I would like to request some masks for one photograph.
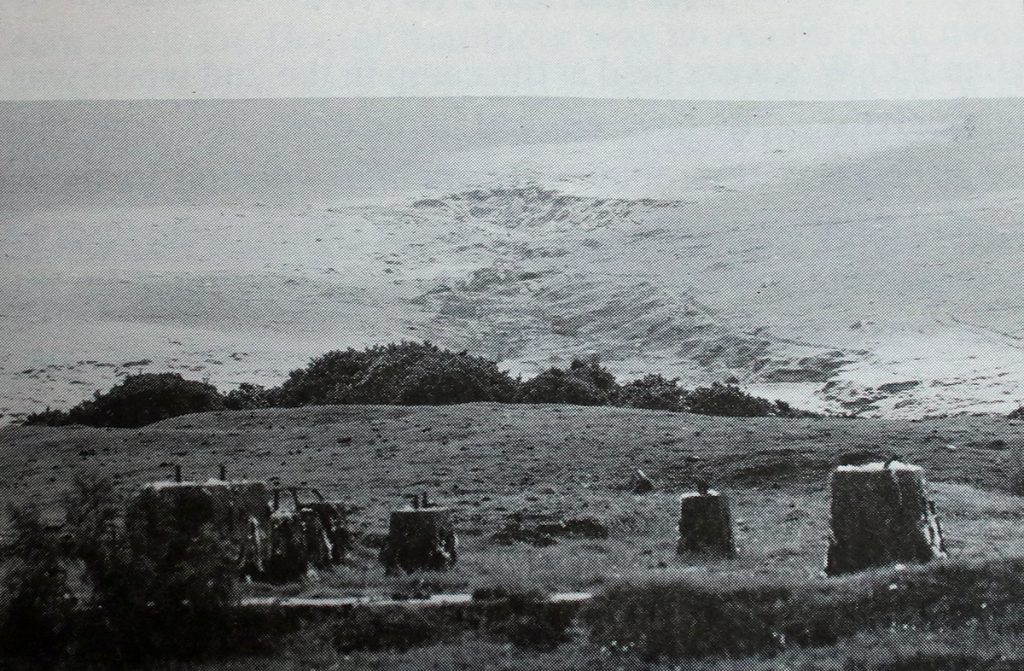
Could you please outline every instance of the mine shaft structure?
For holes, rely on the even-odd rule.
[[[323,569],[343,563],[352,545],[346,518],[352,510],[342,502],[327,500],[317,489],[303,486],[271,486],[263,480],[228,480],[225,466],[220,467],[219,478],[203,482],[183,480],[180,466],[176,466],[174,479],[144,484],[129,504],[125,518],[125,526],[132,546],[139,550],[180,539],[194,538],[207,530],[237,549],[237,565],[242,578],[280,582],[297,580],[312,570]]]

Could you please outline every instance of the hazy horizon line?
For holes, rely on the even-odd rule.
[[[226,97],[135,97],[115,98],[105,97],[53,98],[0,98],[0,103],[114,102],[220,102],[326,100],[542,100],[552,100],[679,103],[780,103],[805,104],[901,102],[914,103],[965,101],[1001,101],[1024,100],[1024,95],[927,97],[909,98],[882,97],[876,98],[668,98],[567,95],[504,94],[484,95],[438,95],[355,95],[333,96],[278,96],[262,97],[248,96]]]

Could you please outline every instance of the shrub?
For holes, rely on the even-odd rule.
[[[686,410],[696,414],[741,417],[760,417],[777,416],[779,411],[778,406],[770,401],[750,394],[733,385],[725,385],[716,382],[709,387],[700,387],[687,394],[685,402]]]
[[[588,405],[592,406],[603,405],[606,401],[605,397],[591,384],[558,368],[552,368],[523,383],[520,391],[519,400],[525,403],[564,403],[578,405]]]
[[[64,552],[72,557],[83,561],[88,565],[101,560],[116,532],[116,526],[120,513],[112,481],[108,478],[92,473],[76,475],[69,489],[62,494],[61,502],[65,517]]]
[[[29,414],[24,418],[23,423],[27,425],[56,426],[64,426],[70,423],[67,411],[56,409],[51,409],[48,405],[45,410],[38,412]]]
[[[453,638],[462,628],[443,615],[416,610],[396,609],[381,611],[366,609],[356,609],[346,617],[331,624],[331,645],[341,653],[350,653],[355,651],[392,649],[402,651],[438,643]]]
[[[824,416],[821,413],[795,408],[785,401],[779,400],[774,400],[774,416],[789,418],[819,418]]]
[[[613,375],[595,361],[585,362],[574,360],[568,371],[554,367],[523,383],[520,388],[519,401],[527,403],[561,403],[579,405],[612,405],[618,397],[620,388]]]
[[[648,374],[623,386],[618,396],[618,404],[624,407],[681,412],[686,409],[686,392],[679,384],[678,377],[670,380],[659,374]]]
[[[506,594],[492,606],[484,609],[480,628],[487,634],[500,640],[506,640],[520,648],[539,650],[551,650],[569,639],[567,632],[575,617],[576,607],[571,605],[547,603],[543,593],[529,591]]]
[[[423,358],[410,368],[402,382],[396,402],[405,405],[462,403],[478,401],[490,401],[507,402],[514,398],[516,391],[515,381],[497,368],[496,364],[462,354],[454,357],[447,354],[439,355],[435,354]]]
[[[178,373],[147,374],[129,375],[105,393],[97,391],[92,399],[81,403],[65,413],[49,411],[32,416],[26,422],[55,425],[64,424],[79,424],[91,426],[118,427],[138,427],[168,418],[193,413],[224,409],[223,399],[214,386],[203,382],[185,379]]]
[[[679,380],[651,374],[622,386],[611,372],[595,360],[574,360],[567,370],[554,367],[525,382],[515,379],[488,359],[442,349],[430,343],[405,342],[359,350],[332,351],[315,358],[305,368],[293,370],[279,387],[268,389],[248,382],[222,396],[211,384],[185,379],[175,373],[129,375],[105,393],[97,391],[93,398],[65,411],[47,409],[26,417],[25,424],[59,425],[76,424],[110,427],[136,427],[183,414],[221,410],[249,410],[272,407],[351,404],[432,405],[477,402],[558,403],[594,406],[615,406],[736,416],[808,417],[817,415],[795,409],[781,401],[773,402],[747,394],[735,386],[716,383],[687,393],[679,385]]]
[[[430,343],[403,342],[360,351],[352,350],[330,352],[313,360],[306,368],[293,371],[279,389],[272,391],[277,405],[298,406],[316,404],[443,404],[486,401],[511,401],[515,396],[516,382],[506,373],[499,370],[495,363],[482,358],[441,349]]]
[[[273,394],[262,386],[249,383],[241,383],[238,388],[229,391],[224,397],[224,408],[230,410],[251,410],[272,407],[275,400]]]
[[[295,635],[291,642],[308,651],[326,647],[345,655],[361,651],[406,650],[464,639],[468,633],[511,643],[520,648],[548,650],[569,639],[567,633],[578,607],[573,604],[549,604],[541,593],[529,592],[508,593],[504,588],[477,591],[481,596],[469,607],[458,609],[355,609],[335,614]]]
[[[252,649],[247,633],[233,624],[237,614],[232,607],[237,552],[212,533],[208,525],[195,533],[167,533],[147,545],[131,544],[118,525],[119,510],[109,480],[83,476],[63,496],[65,512],[64,532],[59,534],[47,526],[33,509],[11,509],[15,537],[9,550],[17,562],[7,581],[6,612],[0,631],[0,646],[5,654],[68,656],[74,664],[107,667],[141,663],[156,657],[199,657],[213,653]],[[71,568],[81,569],[80,588],[84,609],[77,612],[68,575]]]
[[[745,656],[770,650],[776,645],[771,610],[772,603],[789,596],[785,590],[779,589],[737,591],[724,594],[688,584],[652,585],[640,587],[620,587],[609,590],[583,611],[582,618],[590,630],[594,640],[616,652],[634,652],[647,660],[695,658],[717,655]]]
[[[234,612],[231,607],[236,569],[233,550],[205,526],[197,537],[172,537],[158,544],[147,544],[143,551],[121,541],[88,562],[87,574],[93,590],[91,606],[95,614],[83,622],[77,639],[79,655],[84,659],[136,663],[157,657],[195,658],[232,650],[239,646],[242,633],[232,626]]]
[[[0,653],[11,656],[50,660],[57,658],[64,652],[69,640],[75,603],[68,582],[68,575],[57,534],[45,525],[37,509],[30,507],[11,507],[8,512],[10,519],[13,538],[8,550],[13,558],[13,563],[5,578],[5,592],[0,600]]]
[[[291,371],[288,377],[275,392],[277,404],[286,407],[293,407],[343,402],[344,391],[359,379],[369,364],[375,357],[373,350],[359,351],[350,348],[344,351],[332,351],[315,358],[304,368]]]

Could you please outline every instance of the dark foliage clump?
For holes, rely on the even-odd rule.
[[[28,414],[22,422],[26,425],[49,426],[64,426],[69,424],[68,412],[63,410],[53,409],[47,406],[45,410],[38,412]]]
[[[574,360],[567,371],[554,367],[521,384],[519,396],[520,403],[559,403],[597,406],[614,404],[621,389],[612,373],[595,361],[586,361]]]
[[[438,643],[454,638],[461,628],[447,618],[437,616],[428,612],[400,609],[381,611],[362,609],[352,611],[348,617],[333,623],[330,629],[330,643],[333,648],[345,654],[357,651],[368,651],[388,649],[402,651]]]
[[[568,631],[576,615],[576,609],[573,605],[548,603],[541,593],[533,591],[505,593],[492,605],[482,608],[477,628],[491,638],[508,641],[518,648],[538,650],[550,650],[569,640]]]
[[[618,397],[618,405],[624,407],[681,412],[686,410],[686,399],[687,393],[679,384],[678,378],[669,380],[659,374],[650,374],[623,385]]]
[[[334,614],[318,622],[307,622],[300,631],[294,632],[278,645],[283,648],[299,650],[306,657],[331,651],[345,655],[370,651],[403,651],[448,642],[463,641],[470,635],[507,643],[523,649],[548,650],[569,639],[568,633],[579,606],[572,604],[551,604],[538,592],[510,592],[502,588],[486,588],[475,591],[473,604],[465,608],[439,609],[354,609]]]
[[[495,362],[463,352],[453,352],[428,343],[405,342],[362,349],[335,350],[313,359],[305,368],[293,370],[280,386],[269,389],[247,382],[223,395],[208,383],[183,379],[178,373],[140,374],[127,377],[106,392],[96,391],[94,398],[65,411],[48,409],[28,416],[25,424],[58,426],[72,424],[111,427],[135,427],[189,413],[319,405],[441,405],[476,402],[539,403],[627,407],[714,415],[800,417],[818,416],[795,409],[783,402],[755,397],[731,385],[715,384],[688,392],[675,380],[654,373],[621,386],[611,372],[595,359],[574,360],[567,369],[553,367],[524,382],[499,369]]]
[[[750,394],[733,385],[726,385],[717,382],[708,387],[699,387],[686,394],[685,405],[686,410],[695,414],[741,417],[766,417],[777,416],[790,406],[780,402],[773,402]]]
[[[10,518],[17,537],[8,549],[17,566],[10,574],[2,600],[6,605],[0,628],[0,650],[6,655],[35,659],[38,663],[63,661],[69,666],[119,667],[140,664],[159,658],[198,658],[221,653],[244,651],[253,647],[235,623],[237,612],[233,605],[237,552],[205,526],[197,534],[161,533],[157,542],[140,545],[129,541],[121,526],[121,512],[110,481],[97,478],[79,478],[63,498],[66,519],[57,529],[44,524],[35,510],[12,509]]]
[[[430,343],[413,343],[405,342],[362,350],[333,351],[314,359],[306,368],[292,371],[282,386],[272,392],[276,404],[288,407],[323,404],[398,404],[402,405],[445,404],[488,401],[509,402],[515,397],[516,381],[498,368],[495,363],[482,358],[441,349]]]
[[[18,658],[34,658],[41,662],[52,662],[64,654],[70,641],[75,604],[69,585],[69,577],[62,550],[59,535],[45,523],[38,510],[32,507],[18,508],[12,507],[8,510],[13,538],[5,551],[12,559],[5,577],[3,593],[0,597],[0,655]]]
[[[320,405],[351,402],[346,399],[346,392],[360,377],[374,359],[373,350],[358,351],[350,348],[343,351],[335,350],[314,358],[305,368],[297,369],[290,372],[287,379],[273,392],[278,406],[295,407],[309,405]]]
[[[198,536],[173,538],[160,544],[148,544],[143,552],[126,544],[112,543],[105,554],[87,563],[87,576],[93,588],[92,608],[95,615],[81,623],[80,652],[81,657],[136,663],[159,657],[196,658],[229,651],[239,644],[233,625],[232,601],[236,568],[231,547],[205,527]]]
[[[105,393],[97,391],[92,399],[83,402],[64,413],[47,412],[29,418],[26,423],[55,424],[78,424],[90,426],[119,427],[138,427],[169,418],[192,413],[224,410],[224,399],[215,387],[205,382],[185,379],[178,373],[146,373],[128,376]]]
[[[582,619],[591,632],[591,638],[616,652],[634,653],[649,661],[722,655],[743,656],[777,650],[773,604],[789,598],[789,592],[780,588],[735,591],[724,595],[697,585],[671,584],[612,588],[583,610]]]
[[[795,408],[787,402],[777,399],[774,403],[774,416],[789,418],[819,418],[824,416],[821,413]]]
[[[241,383],[238,388],[229,391],[224,397],[224,407],[228,410],[250,410],[268,408],[275,404],[274,394],[262,386],[249,383]]]
[[[1020,406],[1006,415],[1007,419],[1024,419],[1024,406]]]

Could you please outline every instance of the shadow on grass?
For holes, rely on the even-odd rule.
[[[823,580],[807,584],[775,585],[769,583],[740,585],[720,581],[657,583],[613,586],[583,609],[580,615],[594,642],[610,652],[633,653],[646,661],[727,656],[773,655],[790,648],[828,646],[861,633],[896,627],[920,630],[951,628],[969,624],[1009,631],[1024,630],[1024,559],[992,563],[949,562],[902,570],[880,570],[848,578]]]

